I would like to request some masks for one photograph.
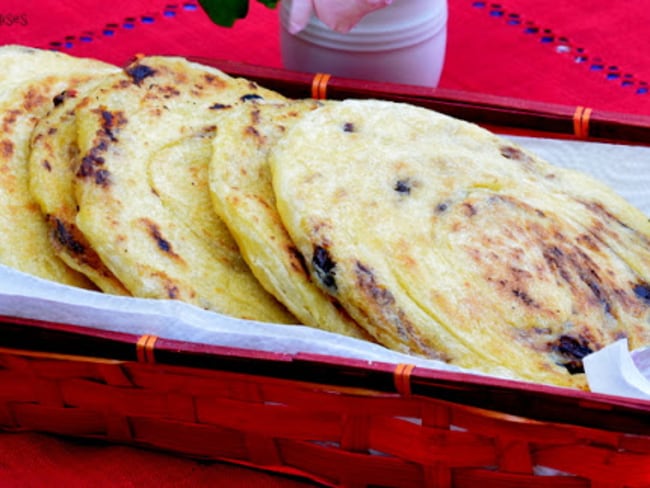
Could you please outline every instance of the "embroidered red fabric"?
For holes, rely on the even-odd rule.
[[[650,113],[650,65],[646,52],[645,27],[650,21],[650,12],[637,2],[624,5],[603,0],[566,2],[551,4],[529,0],[513,0],[497,3],[480,0],[450,0],[446,62],[440,83],[441,87],[612,111],[645,114]],[[115,63],[124,63],[136,53],[156,53],[205,56],[242,61],[267,66],[281,66],[277,12],[252,1],[248,18],[229,29],[213,25],[194,0],[171,2],[156,0],[116,0],[109,2],[86,0],[63,2],[5,0],[0,8],[0,43],[21,43],[37,47],[54,48],[77,55],[95,57]]]

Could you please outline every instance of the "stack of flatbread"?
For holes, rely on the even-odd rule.
[[[650,224],[648,217],[596,180],[581,173],[555,167],[518,146],[475,125],[411,105],[375,100],[318,101],[288,99],[257,84],[178,57],[143,56],[123,68],[55,53],[11,46],[0,48],[0,115],[4,127],[0,144],[0,262],[45,278],[106,293],[184,301],[209,310],[253,320],[310,326],[382,344],[389,348],[492,374],[557,385],[586,388],[581,359],[615,340],[627,338],[632,348],[650,344]],[[27,68],[12,71],[15,62]]]

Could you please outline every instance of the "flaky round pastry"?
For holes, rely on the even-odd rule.
[[[81,104],[76,109],[80,165],[76,173],[76,198],[79,208],[75,223],[109,269],[132,294],[139,297],[177,299],[211,310],[242,318],[271,322],[295,323],[296,319],[260,285],[244,262],[226,226],[216,217],[210,201],[207,172],[211,154],[211,139],[218,128],[219,118],[230,106],[260,97],[281,99],[282,97],[247,80],[233,78],[216,69],[175,57],[154,56],[140,58],[126,68],[122,75],[98,86],[88,97],[91,103]]]
[[[373,100],[350,100],[305,114],[272,149],[269,157],[277,206],[285,227],[321,286],[345,307],[351,316],[381,343],[400,351],[437,358],[459,366],[532,381],[585,388],[581,358],[624,336],[632,347],[650,343],[650,225],[648,218],[604,185],[583,174],[555,167],[508,141],[476,126],[423,108]]]
[[[65,90],[71,90],[93,78],[105,75],[115,70],[113,66],[91,59],[78,58],[55,52],[16,46],[2,46],[0,50],[0,263],[30,274],[61,283],[87,288],[94,288],[93,284],[81,274],[67,266],[52,249],[49,238],[49,228],[39,206],[30,192],[28,163],[31,134],[38,121],[54,107],[56,96]]]
[[[344,309],[314,283],[301,255],[291,241],[283,226],[276,208],[267,156],[270,149],[305,113],[319,108],[323,102],[309,101],[293,101],[282,103],[250,103],[234,108],[220,121],[218,131],[213,141],[213,154],[210,169],[210,187],[215,209],[230,230],[252,271],[265,288],[290,310],[303,324],[341,334],[359,338],[370,339],[368,334],[354,322]]]

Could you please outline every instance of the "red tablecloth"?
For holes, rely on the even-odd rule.
[[[479,0],[449,0],[448,48],[440,87],[589,107],[597,109],[646,114],[650,113],[650,65],[647,54],[647,27],[650,23],[650,11],[643,2],[620,3],[603,0],[577,0],[553,4],[530,0],[512,0],[498,4]],[[230,29],[214,26],[194,0],[182,2],[155,0],[133,0],[49,2],[45,0],[3,0],[1,8],[0,43],[21,43],[43,48],[54,47],[76,55],[91,56],[115,63],[123,63],[137,53],[162,53],[232,59],[267,66],[281,66],[277,12],[254,2],[248,18]]]
[[[450,0],[447,56],[440,87],[630,113],[650,114],[650,62],[647,53],[647,27],[650,23],[650,11],[644,2],[614,2],[602,0],[578,0],[552,3],[529,0],[508,0],[500,3],[472,0]],[[17,43],[44,48],[55,48],[74,55],[94,57],[115,63],[123,63],[138,53],[151,53],[207,56],[269,66],[281,66],[277,33],[278,27],[277,13],[254,3],[248,18],[231,29],[213,26],[194,1],[152,0],[81,0],[62,2],[42,0],[3,0],[0,6],[0,44]],[[37,434],[0,434],[0,487],[78,486],[172,486],[176,487],[204,485],[229,486],[304,486],[301,482],[228,465],[200,463],[172,456],[119,446],[110,447],[57,439]]]

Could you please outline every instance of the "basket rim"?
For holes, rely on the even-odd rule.
[[[650,436],[650,426],[647,422],[650,405],[649,401],[500,378],[466,372],[453,372],[414,366],[307,353],[288,354],[197,343],[103,330],[72,324],[0,315],[0,354],[47,357],[67,361],[98,361],[147,363],[154,368],[182,368],[190,372],[200,370],[266,377],[352,391],[364,391],[364,394],[410,396],[436,398],[463,405],[492,410],[545,422],[563,423]]]

